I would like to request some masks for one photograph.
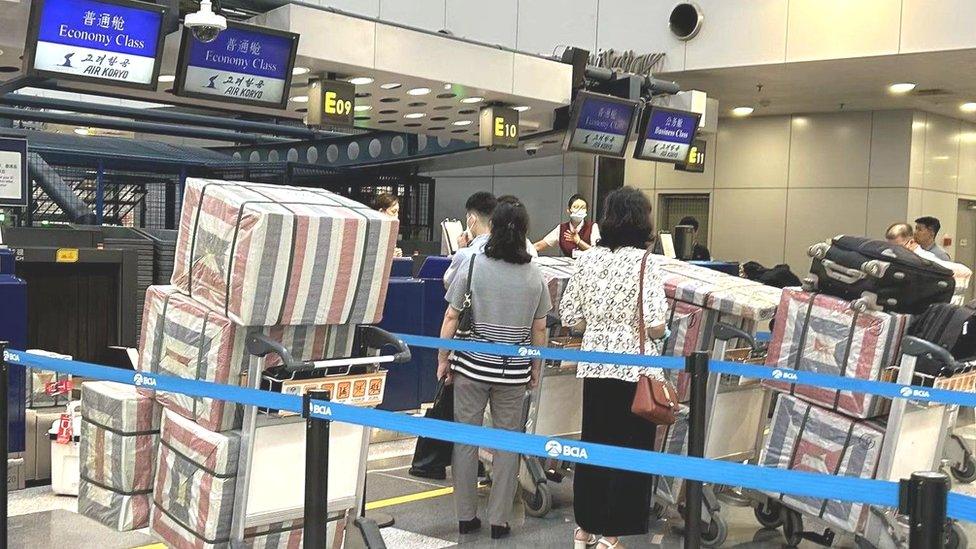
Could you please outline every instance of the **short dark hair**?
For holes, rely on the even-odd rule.
[[[941,228],[941,224],[938,218],[931,216],[923,216],[915,220],[915,223],[920,224],[928,228],[933,231],[933,234],[938,234]]]
[[[626,246],[630,246],[643,249],[647,247],[652,238],[654,229],[651,219],[651,203],[645,194],[636,188],[626,186],[610,192],[605,199],[603,215],[603,220],[600,226],[601,239],[597,245],[614,249]]]
[[[679,221],[678,225],[692,226],[696,232],[699,230],[699,221],[695,217],[691,216],[685,216]]]
[[[491,258],[500,259],[509,263],[520,264],[529,263],[532,259],[526,247],[529,218],[526,208],[518,199],[512,196],[506,196],[498,199],[497,204],[491,217],[492,230],[485,246],[485,255]]]
[[[385,192],[376,196],[374,200],[373,206],[375,210],[385,210],[399,202],[399,198],[391,193]]]
[[[574,202],[581,199],[588,208],[589,206],[587,199],[581,194],[577,193],[577,194],[572,195],[569,199],[567,203],[567,209],[571,208]]]
[[[498,201],[492,193],[485,191],[480,191],[471,195],[467,200],[465,204],[465,208],[466,212],[474,212],[485,218],[490,218],[495,210]]]

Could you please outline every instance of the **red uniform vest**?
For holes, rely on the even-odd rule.
[[[571,222],[565,222],[560,224],[559,229],[559,245],[565,257],[571,257],[574,250],[578,249],[574,240],[566,236],[566,232],[570,230],[571,226]],[[584,222],[578,233],[581,239],[587,243],[591,243],[591,232],[593,224],[591,221],[584,221]]]

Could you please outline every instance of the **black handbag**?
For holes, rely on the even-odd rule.
[[[411,476],[425,478],[442,479],[446,478],[446,467],[452,464],[453,442],[422,437],[418,437],[411,466],[408,472]],[[447,385],[441,379],[432,407],[426,411],[425,418],[449,421],[454,421],[454,409],[453,386]]]
[[[459,314],[459,318],[455,334],[462,338],[466,338],[470,336],[473,328],[472,280],[474,265],[477,254],[471,256],[468,273],[465,296]]]

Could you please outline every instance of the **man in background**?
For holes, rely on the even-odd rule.
[[[707,247],[699,243],[697,239],[699,228],[699,222],[694,216],[687,216],[682,218],[678,224],[693,227],[693,235],[694,245],[691,259],[697,261],[710,261],[711,257],[710,252]]]
[[[901,246],[911,250],[924,259],[933,261],[938,259],[936,255],[922,248],[914,238],[915,232],[910,224],[906,223],[896,223],[889,226],[886,232],[886,239],[889,244]]]
[[[944,261],[950,261],[950,257],[948,253],[936,243],[936,238],[941,226],[939,219],[931,216],[924,216],[915,220],[914,239],[922,249],[930,252],[938,258]]]

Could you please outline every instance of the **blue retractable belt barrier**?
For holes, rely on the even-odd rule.
[[[432,438],[531,455],[557,457],[569,461],[652,474],[666,475],[771,492],[782,492],[811,497],[856,502],[895,508],[898,502],[898,485],[894,482],[784,470],[562,439],[423,418],[325,401],[312,400],[310,405],[312,417],[409,433]],[[6,350],[6,362],[22,366],[39,368],[94,379],[108,380],[153,390],[170,391],[195,396],[231,401],[243,404],[302,413],[303,401],[299,396],[148,373],[137,372],[82,362],[45,357],[17,350]],[[949,496],[949,517],[976,522],[976,498],[954,493]]]
[[[863,379],[782,368],[773,368],[734,362],[710,360],[709,365],[710,372],[769,380],[792,384],[810,385],[844,391],[869,394],[890,398],[907,398],[913,400],[976,407],[976,393],[965,392]],[[623,366],[670,369],[684,369],[685,359],[680,357],[644,356],[628,354],[511,345],[460,340],[449,340],[431,337],[405,334],[394,334],[408,345],[494,354],[501,356],[528,356],[536,358],[576,362],[588,362]]]

